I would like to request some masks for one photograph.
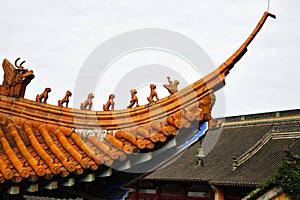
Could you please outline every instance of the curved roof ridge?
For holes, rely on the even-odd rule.
[[[233,158],[233,163],[232,170],[234,171],[240,166],[248,160],[253,156],[269,142],[270,140],[275,139],[285,139],[296,138],[300,138],[300,132],[275,132],[274,130],[270,130],[266,135],[264,135],[262,139],[261,139],[247,151],[237,158]]]
[[[300,120],[300,112],[299,108],[294,110],[282,111],[277,111],[266,113],[252,114],[246,115],[242,115],[230,117],[226,117],[226,121],[223,124],[224,127],[231,127],[244,126],[248,126],[260,124],[271,124],[280,122],[284,122],[293,120],[298,121]]]

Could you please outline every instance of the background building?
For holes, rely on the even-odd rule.
[[[215,146],[203,159],[203,166],[198,161],[197,155],[199,151],[199,142],[191,147],[176,161],[164,168],[149,174],[143,178],[139,179],[127,186],[134,189],[127,199],[160,199],[165,200],[170,199],[174,200],[185,199],[191,200],[194,199],[204,200],[213,199],[219,199],[234,200],[241,199],[255,189],[259,183],[271,176],[283,160],[287,149],[296,154],[300,154],[300,110],[290,110],[288,111],[265,113],[242,116],[230,117],[226,118],[222,132]],[[207,138],[211,137],[218,132],[212,130],[207,133]]]

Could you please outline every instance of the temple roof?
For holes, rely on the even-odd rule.
[[[271,176],[276,167],[281,163],[285,156],[284,150],[288,148],[296,154],[300,154],[300,110],[292,110],[288,111],[276,112],[233,117],[227,117],[222,132],[215,146],[203,159],[203,167],[195,165],[199,144],[192,145],[180,158],[170,165],[162,169],[156,171],[143,178],[148,180],[189,181],[195,181],[206,182],[213,185],[256,185],[263,180]],[[212,137],[217,131],[209,131],[206,137]]]
[[[87,111],[83,111],[60,107],[33,101],[3,96],[0,96],[0,182],[2,191],[6,191],[10,194],[18,194],[25,190],[27,192],[36,192],[43,188],[58,188],[58,185],[63,186],[72,186],[78,181],[89,182],[93,181],[98,177],[104,177],[111,176],[113,169],[122,170],[127,170],[144,162],[151,160],[153,155],[151,152],[162,147],[169,149],[174,147],[166,144],[171,140],[174,142],[174,136],[185,130],[184,134],[187,138],[195,135],[190,129],[197,128],[199,123],[195,116],[190,112],[188,117],[188,111],[180,111],[178,121],[170,120],[163,122],[156,121],[148,126],[141,125],[136,128],[113,130],[105,130],[100,126],[92,129],[87,122],[86,127],[82,126],[76,127],[76,113],[81,115],[80,121],[85,120],[89,122],[84,115]],[[154,169],[155,165],[146,170]],[[96,119],[91,122],[99,123]],[[160,154],[154,154],[159,158]],[[118,183],[123,183],[120,179]],[[124,178],[125,182],[129,180]],[[89,113],[97,113],[89,111]]]
[[[63,186],[74,186],[74,177],[84,182],[90,182],[95,180],[95,176],[103,177],[107,169],[116,169],[120,171],[131,168],[138,174],[153,170],[173,159],[201,137],[207,129],[219,128],[222,122],[212,118],[211,111],[215,101],[214,93],[225,85],[225,77],[246,52],[248,46],[262,27],[267,18],[275,16],[266,11],[254,30],[240,47],[223,63],[216,69],[204,77],[180,90],[170,86],[165,86],[171,94],[161,99],[157,98],[154,84],[150,84],[151,93],[147,98],[150,103],[143,105],[138,105],[136,96],[137,90],[131,90],[132,98],[130,104],[126,109],[114,110],[114,94],[110,94],[108,102],[103,105],[103,111],[91,111],[93,94],[90,93],[87,100],[81,104],[80,109],[68,108],[69,99],[72,95],[71,91],[67,90],[65,98],[58,100],[58,105],[47,104],[48,94],[52,89],[47,87],[43,93],[37,96],[35,100],[24,99],[26,87],[34,77],[33,71],[23,67],[24,60],[19,66],[17,58],[14,66],[5,58],[3,62],[4,78],[0,90],[0,185],[2,193],[19,194],[20,187],[28,192],[37,192],[40,185],[48,189],[58,188],[58,181]],[[218,155],[212,156],[209,162],[214,163],[225,153],[221,151]],[[222,138],[226,143],[235,140],[237,134]],[[137,177],[131,175],[123,182],[118,180],[119,186]],[[192,179],[192,174],[187,173],[187,179]],[[251,146],[238,147],[245,150]],[[154,163],[147,162],[154,159]],[[143,170],[137,172],[138,167]],[[255,138],[250,140],[255,143]],[[214,134],[213,130],[210,134]]]
[[[96,170],[98,166],[104,164],[108,166],[112,165],[114,160],[125,160],[127,154],[140,151],[154,148],[154,144],[160,142],[165,142],[168,136],[177,134],[178,129],[173,126],[165,127],[165,135],[158,130],[153,133],[150,132],[151,128],[146,129],[141,126],[139,130],[131,130],[131,132],[114,132],[113,135],[100,129],[87,129],[64,126],[63,118],[67,119],[69,116],[69,121],[76,120],[64,113],[66,109],[62,109],[56,124],[47,120],[50,114],[44,113],[45,118],[33,120],[25,117],[26,113],[32,113],[37,116],[43,109],[38,103],[32,102],[29,107],[25,100],[21,101],[17,99],[2,97],[0,107],[5,107],[7,114],[3,111],[0,115],[0,162],[1,166],[0,173],[0,181],[11,180],[14,182],[19,182],[24,178],[34,179],[39,176],[51,176],[56,175],[67,176],[71,171],[81,175],[83,169],[89,169]],[[163,128],[158,124],[158,128]],[[20,112],[16,112],[18,108]]]

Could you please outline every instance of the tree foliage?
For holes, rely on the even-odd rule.
[[[282,163],[276,171],[273,176],[268,179],[264,182],[259,185],[259,187],[262,191],[266,192],[266,191],[275,187],[281,187],[283,191],[284,192],[285,192],[287,196],[294,200],[300,200],[300,155],[294,155],[289,152],[288,151],[287,156],[287,157]]]

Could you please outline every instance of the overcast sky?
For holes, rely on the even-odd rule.
[[[52,88],[48,102],[55,105],[58,99],[63,97],[66,90],[73,90],[80,69],[90,54],[100,45],[114,36],[129,31],[142,28],[155,28],[171,30],[184,35],[194,41],[203,48],[217,67],[228,58],[243,42],[255,26],[267,7],[267,0],[231,0],[207,1],[193,0],[189,1],[179,0],[154,1],[134,0],[118,1],[92,0],[88,1],[70,0],[54,0],[50,1],[32,0],[10,0],[1,2],[0,11],[0,59],[8,58],[12,63],[18,56],[27,61],[25,66],[33,70],[36,76],[34,80],[27,86],[26,98],[33,99],[47,87]],[[300,53],[299,49],[300,41],[300,15],[299,11],[300,1],[294,0],[285,1],[273,0],[270,5],[270,11],[278,16],[276,20],[270,18],[250,46],[247,53],[227,77],[225,89],[225,116],[239,115],[299,108],[300,96],[300,72],[299,63]],[[109,93],[104,91],[103,94],[96,93],[95,101],[100,104],[94,108],[100,110]],[[193,81],[194,76],[184,75],[185,79]],[[70,107],[78,107],[78,105],[73,105],[71,100]],[[142,65],[152,64],[145,61]],[[96,98],[97,95],[105,98]]]

